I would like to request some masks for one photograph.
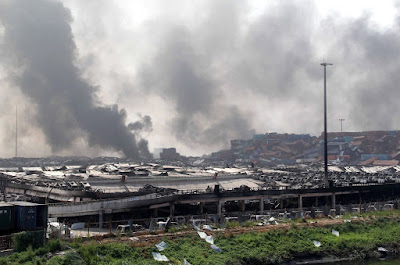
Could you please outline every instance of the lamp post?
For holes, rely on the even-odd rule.
[[[326,88],[326,66],[332,65],[334,64],[324,62],[320,65],[324,67],[324,181],[325,187],[326,189],[329,185],[328,178],[328,162],[327,143],[328,142],[327,135],[327,100],[326,93],[327,95]]]
[[[341,126],[341,132],[343,132],[342,127],[343,120],[344,121],[346,120],[342,118],[339,119]]]

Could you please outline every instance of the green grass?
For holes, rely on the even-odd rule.
[[[392,250],[399,250],[400,242],[400,212],[392,211],[391,213],[375,215],[379,217],[363,222],[342,223],[338,225],[329,225],[325,227],[305,227],[301,225],[292,225],[286,230],[282,229],[266,232],[249,232],[235,236],[227,232],[217,232],[214,238],[215,244],[223,250],[220,254],[213,251],[208,243],[200,239],[196,233],[189,234],[185,237],[172,240],[164,239],[168,246],[162,253],[169,258],[171,264],[179,264],[186,258],[191,264],[218,265],[256,265],[275,264],[296,259],[315,257],[333,256],[349,258],[372,258],[377,256],[376,250],[379,245]],[[113,243],[103,244],[94,241],[87,243],[76,241],[72,243],[62,243],[58,241],[52,241],[43,248],[34,251],[30,247],[26,252],[16,253],[6,258],[0,258],[0,264],[84,264],[91,265],[114,264],[169,264],[154,261],[151,252],[158,250],[154,247],[133,247],[125,243]],[[55,252],[65,248],[67,255],[49,257],[47,253]],[[332,229],[340,231],[340,238],[331,234]],[[322,245],[318,248],[313,245],[313,240],[319,240]],[[231,227],[237,227],[236,223]]]

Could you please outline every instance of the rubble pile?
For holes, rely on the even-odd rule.
[[[166,188],[156,187],[154,186],[149,184],[145,184],[144,187],[139,189],[139,193],[144,194],[148,194],[157,193],[161,195],[166,195],[171,194],[178,191],[175,189]]]

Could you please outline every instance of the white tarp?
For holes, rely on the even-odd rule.
[[[386,249],[382,247],[378,247],[378,249],[376,249],[380,252],[388,253],[389,251]]]
[[[206,230],[208,230],[213,231],[213,230],[210,225],[203,225],[203,229]]]
[[[153,258],[157,261],[169,261],[169,260],[166,256],[161,254],[157,252],[152,252]]]
[[[338,233],[340,232],[333,229],[332,230],[332,234],[338,237],[339,237],[340,234]]]
[[[271,219],[270,217],[268,221],[270,225],[276,225],[277,223],[276,219],[273,217],[271,217]]]
[[[200,238],[205,239],[207,236],[207,234],[203,232],[198,232],[200,231],[197,232],[200,237]]]
[[[205,240],[207,243],[214,244],[214,240],[212,235],[208,236],[206,236]]]
[[[222,252],[222,249],[217,246],[213,244],[211,244],[210,247],[215,251],[218,253]]]
[[[61,228],[61,224],[58,222],[50,222],[49,224],[50,226],[55,228],[56,229],[60,229]]]
[[[198,226],[194,225],[193,224],[193,228],[197,231],[200,231],[200,228]]]
[[[159,251],[161,251],[165,249],[166,247],[167,249],[167,244],[163,241],[155,245]]]
[[[71,226],[71,230],[81,229],[85,228],[85,223],[83,222],[79,222],[81,223],[73,223]]]
[[[184,260],[184,265],[191,265],[185,258]]]
[[[313,242],[316,247],[320,247],[321,246],[321,242],[314,240]]]

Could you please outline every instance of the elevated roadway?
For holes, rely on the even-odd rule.
[[[285,190],[267,190],[263,189],[235,190],[216,192],[194,191],[186,192],[182,191],[173,193],[168,195],[153,194],[149,194],[141,196],[133,196],[124,198],[70,203],[49,204],[49,217],[69,217],[91,215],[100,215],[121,212],[130,212],[136,208],[145,207],[152,209],[170,206],[171,215],[174,215],[174,207],[176,204],[207,203],[217,203],[218,216],[222,214],[222,208],[225,202],[231,201],[260,200],[260,212],[264,212],[264,201],[267,199],[277,199],[298,198],[298,209],[302,211],[303,203],[303,198],[331,196],[331,207],[335,209],[336,203],[336,196],[351,194],[359,194],[364,197],[375,194],[384,193],[388,195],[393,194],[400,190],[400,184],[386,184],[384,185],[369,185],[346,187],[311,189]]]

